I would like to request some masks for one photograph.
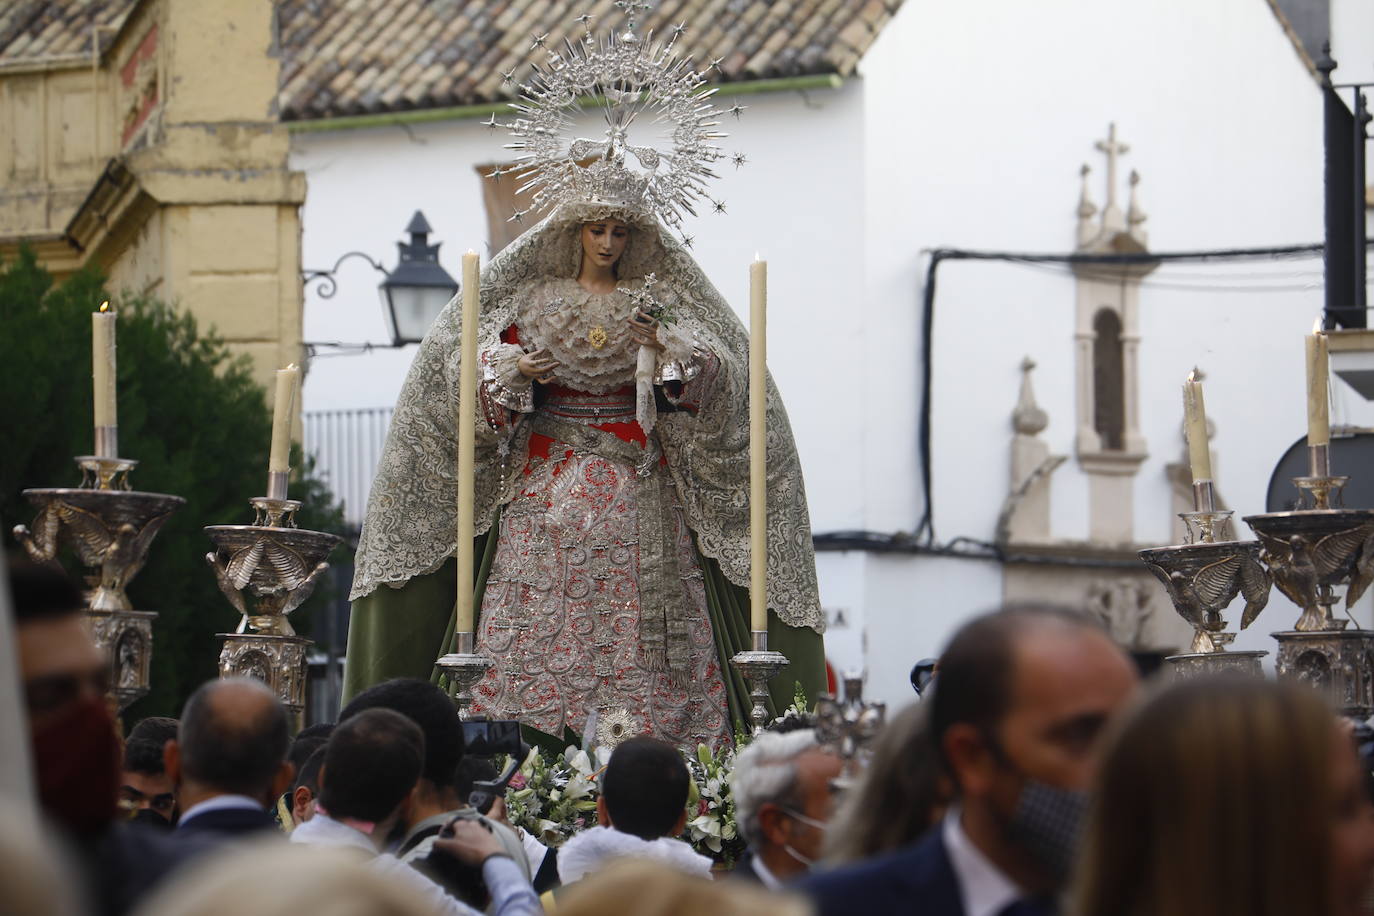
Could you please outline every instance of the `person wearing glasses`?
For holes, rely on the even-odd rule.
[[[151,739],[131,737],[126,741],[120,783],[120,807],[131,819],[154,827],[169,828],[176,822],[177,807],[175,787],[165,769],[162,745]]]

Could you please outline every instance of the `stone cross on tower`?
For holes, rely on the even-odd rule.
[[[1126,226],[1117,199],[1117,174],[1118,156],[1129,152],[1129,145],[1117,141],[1114,121],[1109,126],[1107,140],[1096,141],[1095,148],[1107,154],[1107,184],[1106,201],[1103,213],[1103,227],[1110,231],[1119,231]]]

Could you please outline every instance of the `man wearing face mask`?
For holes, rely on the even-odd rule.
[[[98,913],[120,913],[127,899],[121,827],[116,823],[121,757],[112,711],[107,698],[109,667],[106,657],[95,645],[83,619],[81,592],[58,570],[17,560],[9,562],[9,580],[12,587],[16,644],[38,799],[43,815],[67,844],[87,883],[86,896],[99,904]]]
[[[786,882],[806,876],[819,856],[833,803],[831,782],[842,773],[842,760],[819,746],[813,729],[804,729],[783,734],[763,731],[739,754],[731,775],[731,792],[735,801],[737,823],[750,848],[736,864],[733,875],[777,889]]]
[[[95,645],[83,619],[81,594],[59,571],[16,560],[9,569],[14,598],[15,631],[39,798],[44,813],[77,842],[101,835],[116,817],[121,752],[108,699],[109,669],[106,657]]]
[[[175,785],[165,770],[163,746],[150,739],[129,737],[125,742],[120,791],[120,806],[130,820],[161,829],[171,829],[176,819],[176,804]]]
[[[1104,725],[1132,696],[1139,680],[1131,661],[1096,623],[1065,610],[1020,606],[974,619],[957,632],[943,654],[930,701],[930,736],[957,796],[943,822],[915,844],[884,857],[814,877],[801,886],[813,897],[821,914],[906,911],[918,900],[922,916],[1051,916],[1072,864],[1077,834],[1097,760],[1098,737]]]

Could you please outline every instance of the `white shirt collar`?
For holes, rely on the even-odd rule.
[[[265,810],[261,802],[248,796],[235,794],[225,794],[211,797],[194,805],[183,813],[180,818],[180,822],[186,822],[201,814],[213,811],[234,809],[253,810],[261,812]]]
[[[336,847],[354,847],[365,850],[371,855],[376,856],[377,850],[369,836],[353,827],[338,821],[317,811],[311,819],[297,826],[290,835],[290,842],[295,843]]]
[[[1006,907],[1024,895],[1021,889],[999,870],[975,845],[962,828],[960,807],[954,806],[947,814],[942,825],[942,837],[960,890],[965,916],[996,916]]]
[[[771,890],[782,890],[782,884],[779,880],[768,868],[759,854],[756,852],[751,858],[750,864],[753,870],[765,887]]]

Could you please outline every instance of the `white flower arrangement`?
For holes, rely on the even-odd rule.
[[[598,778],[610,756],[610,749],[595,748],[590,752],[570,745],[556,755],[536,748],[531,750],[507,789],[506,800],[508,820],[548,846],[560,846],[580,830],[594,825],[599,786]],[[751,736],[737,732],[733,746],[714,750],[700,743],[693,753],[683,752],[690,776],[687,819],[684,835],[696,851],[728,867],[744,852],[745,844],[738,831],[730,780],[737,752],[748,744]],[[778,721],[804,714],[806,703],[800,692]]]

